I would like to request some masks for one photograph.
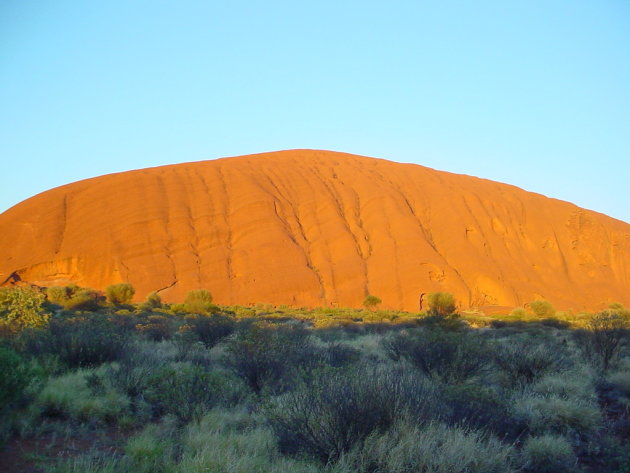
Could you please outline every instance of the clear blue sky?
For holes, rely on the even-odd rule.
[[[158,165],[293,148],[322,148],[420,164],[447,171],[469,174],[513,184],[630,222],[630,2],[626,0],[471,1],[319,1],[0,0],[0,159],[2,163],[0,211],[51,187],[102,174]]]

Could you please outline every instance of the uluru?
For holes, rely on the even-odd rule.
[[[426,167],[328,151],[292,150],[135,170],[76,182],[38,194],[0,214],[0,284],[77,285],[101,289],[112,283],[131,282],[139,299],[156,290],[166,301],[180,301],[189,290],[203,288],[210,290],[218,304],[360,307],[367,294],[382,298],[382,308],[419,311],[424,294],[441,291],[454,293],[462,308],[522,305],[537,299],[549,300],[559,309],[598,310],[615,301],[630,306],[630,224],[604,215],[502,183],[430,169]]]

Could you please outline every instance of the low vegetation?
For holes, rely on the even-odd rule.
[[[138,304],[132,304],[133,286],[120,284],[108,287],[105,295],[79,286],[0,289],[0,445],[0,459],[21,450],[15,446],[39,445],[39,449],[24,450],[30,471],[98,473],[260,472],[361,473],[392,472],[498,473],[509,472],[630,472],[630,311],[617,304],[598,314],[560,314],[542,300],[503,316],[490,318],[478,313],[458,313],[455,298],[446,292],[429,295],[427,313],[412,314],[379,310],[380,298],[367,296],[364,309],[301,309],[263,305],[251,307],[218,307],[207,290],[192,291],[182,304],[165,304],[155,292]]]

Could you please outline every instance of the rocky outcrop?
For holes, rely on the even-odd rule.
[[[436,291],[454,292],[463,307],[517,306],[542,297],[563,308],[598,310],[614,300],[630,306],[630,225],[607,216],[497,182],[443,172],[419,166],[326,151],[294,150],[137,170],[94,178],[56,188],[28,199],[0,215],[0,283],[26,282],[46,286],[73,283],[98,289],[122,281],[133,283],[138,299],[157,289],[165,300],[178,301],[191,289],[208,288],[220,304],[272,303],[299,306],[359,306],[368,292],[381,298],[385,307],[417,311],[423,294]]]

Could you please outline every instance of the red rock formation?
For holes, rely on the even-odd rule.
[[[615,300],[630,306],[630,224],[576,206],[496,182],[437,171],[425,167],[325,151],[294,150],[145,169],[98,177],[55,188],[27,200],[0,214],[0,284],[18,280],[45,286],[73,283],[99,289],[121,281],[133,283],[138,299],[157,289],[166,301],[180,301],[188,290],[207,287],[220,304],[272,303],[299,306],[359,306],[368,292],[383,299],[381,307],[416,311],[422,294],[444,290],[454,293],[463,306],[516,306],[541,297],[561,308],[596,310]]]

